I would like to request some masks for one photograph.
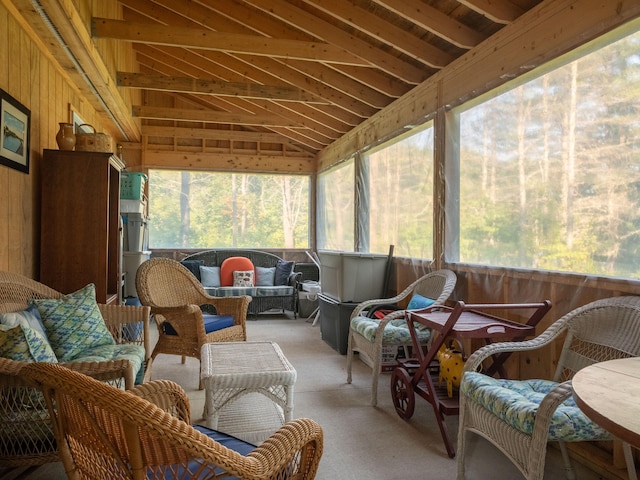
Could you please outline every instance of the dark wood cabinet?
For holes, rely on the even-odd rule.
[[[41,212],[40,277],[41,282],[63,293],[73,292],[90,283],[95,283],[97,302],[107,304],[120,302],[122,293],[121,258],[121,227],[119,203],[120,191],[120,175],[124,166],[118,158],[109,153],[44,150],[42,165]]]

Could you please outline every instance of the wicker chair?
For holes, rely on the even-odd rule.
[[[183,364],[186,356],[200,359],[201,346],[206,343],[230,341],[246,341],[246,320],[248,307],[251,297],[247,296],[221,297],[212,297],[207,294],[201,284],[188,269],[175,260],[164,258],[153,258],[141,264],[136,273],[136,289],[141,303],[150,307],[158,329],[159,338],[151,355],[152,361],[159,353],[181,355]],[[232,316],[232,325],[220,327],[220,316]],[[217,315],[212,315],[211,305]]]
[[[52,434],[49,416],[38,392],[32,385],[19,375],[19,371],[26,363],[0,358],[0,467],[11,468],[37,466],[52,462],[59,461],[57,449]],[[149,307],[106,305],[98,304],[104,319],[117,343],[134,343],[144,346],[147,360],[150,352],[148,335],[149,315]],[[27,308],[29,300],[40,298],[60,298],[62,294],[38,282],[17,274],[0,271],[0,313],[16,312]],[[134,386],[134,373],[128,361],[124,360],[97,362],[74,362],[64,363],[67,367],[121,387],[130,388]],[[144,325],[141,333],[134,338],[126,333],[135,330],[127,328],[140,322]],[[150,366],[147,361],[146,380],[150,377]]]
[[[397,320],[404,322],[405,310],[397,310],[390,313],[379,320],[371,318],[366,321],[374,332],[372,339],[366,337],[355,328],[354,318],[362,319],[363,312],[371,311],[377,307],[394,305],[407,299],[416,294],[434,300],[434,305],[443,305],[454,290],[457,280],[456,274],[449,270],[438,270],[425,275],[414,282],[398,295],[392,298],[369,300],[359,304],[352,312],[348,340],[347,363],[347,382],[351,384],[353,355],[356,351],[366,355],[372,363],[371,406],[377,406],[378,379],[381,366],[383,346],[394,345],[410,347],[412,343],[408,329],[403,325],[402,329],[407,333],[398,337],[385,339],[384,331],[390,321]]]
[[[495,343],[478,349],[467,360],[460,390],[460,410],[458,444],[458,479],[465,478],[465,457],[468,432],[473,432],[487,439],[503,452],[528,480],[543,479],[547,441],[558,441],[564,458],[567,478],[575,478],[568,454],[565,442],[611,439],[610,435],[590,421],[575,405],[572,398],[571,378],[580,368],[603,361],[640,355],[640,297],[624,296],[595,301],[570,312],[555,322],[536,338],[527,341]],[[489,356],[506,352],[527,352],[551,345],[563,334],[566,335],[553,381],[531,380],[523,382],[495,379],[476,372]],[[630,455],[629,446],[624,443],[625,455]]]
[[[22,374],[40,385],[55,419],[54,426],[62,460],[69,479],[97,479],[125,478],[136,479],[192,478],[283,479],[314,479],[323,450],[323,431],[317,423],[309,419],[297,419],[286,424],[258,447],[206,428],[189,425],[189,401],[181,387],[170,381],[153,381],[128,391],[120,390],[54,364],[30,364],[22,369]]]

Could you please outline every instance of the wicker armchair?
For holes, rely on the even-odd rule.
[[[212,297],[207,294],[201,284],[188,269],[175,260],[164,258],[153,258],[141,264],[136,273],[136,289],[141,303],[150,307],[158,329],[159,338],[151,355],[152,361],[159,353],[180,355],[184,364],[186,356],[200,359],[201,346],[206,343],[230,341],[246,341],[246,320],[250,296]],[[221,317],[232,317],[232,321],[225,324],[220,322]],[[215,309],[216,315],[212,315],[211,306]]]
[[[195,428],[187,423],[190,415],[188,398],[177,384],[167,381],[153,381],[125,392],[54,364],[30,364],[21,370],[24,375],[41,386],[49,406],[56,405],[54,427],[65,469],[70,479],[86,479],[129,478],[133,479],[200,478],[279,479],[314,479],[323,450],[323,431],[317,423],[309,419],[297,419],[286,424],[257,448],[246,443],[204,427]],[[158,401],[160,406],[154,405],[151,401]]]
[[[57,449],[53,437],[48,413],[37,390],[19,374],[20,370],[26,363],[0,358],[0,467],[11,468],[29,466],[38,466],[50,462],[59,461]],[[149,307],[106,305],[98,305],[109,329],[117,343],[132,343],[144,346],[147,360],[150,352],[148,335],[149,315]],[[26,309],[30,299],[45,298],[60,298],[62,294],[40,283],[17,274],[0,271],[0,313],[16,312]],[[74,362],[64,363],[67,367],[121,387],[130,388],[134,386],[134,373],[127,359],[97,362]],[[134,338],[129,333],[137,330],[129,326],[143,324],[142,331]],[[145,380],[150,376],[150,367],[147,362]]]
[[[571,378],[580,368],[603,361],[640,355],[640,296],[624,296],[595,301],[568,313],[555,322],[536,338],[527,341],[494,343],[478,349],[467,360],[460,390],[460,410],[458,444],[458,479],[465,478],[465,455],[467,433],[473,432],[487,439],[506,455],[528,480],[542,480],[544,473],[547,441],[558,441],[564,458],[567,478],[575,478],[565,443],[569,441],[591,441],[611,439],[610,435],[593,423],[579,410],[572,398]],[[477,372],[486,358],[505,352],[526,352],[550,346],[563,334],[566,335],[553,381],[533,380],[522,382],[494,379]],[[622,447],[630,454],[627,444]]]
[[[347,384],[352,382],[352,365],[354,351],[364,354],[372,361],[371,406],[377,406],[378,377],[380,372],[383,347],[389,345],[410,347],[412,343],[405,321],[405,310],[396,310],[379,320],[373,319],[367,319],[365,328],[372,332],[371,338],[362,334],[362,325],[356,329],[354,319],[363,320],[363,311],[373,311],[376,307],[394,305],[407,299],[416,294],[434,300],[434,305],[443,305],[454,290],[457,280],[455,273],[449,270],[438,270],[425,275],[414,282],[398,295],[392,298],[368,300],[359,304],[352,312],[348,340],[347,363]],[[385,329],[391,320],[401,321],[398,329],[403,329],[403,335],[385,338]]]

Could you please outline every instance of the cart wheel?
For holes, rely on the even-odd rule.
[[[391,393],[395,409],[398,415],[405,420],[411,418],[414,412],[415,404],[415,398],[414,389],[412,383],[412,378],[404,368],[398,367],[393,370],[391,378]]]

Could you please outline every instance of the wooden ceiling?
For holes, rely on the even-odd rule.
[[[25,28],[31,28],[101,115],[111,120],[120,134],[119,143],[142,145],[141,151],[153,154],[141,159],[141,168],[218,168],[309,173],[315,171],[313,162],[319,152],[416,87],[538,5],[542,0],[112,0],[75,0],[75,5],[65,0],[0,0],[15,7],[24,20]]]
[[[119,71],[117,77],[118,87],[141,90],[140,105],[133,105],[133,115],[142,119],[141,133],[148,143],[188,149],[203,145],[212,150],[229,148],[236,152],[244,150],[313,157],[319,151],[538,4],[540,0],[200,0],[118,0],[123,7],[123,20],[93,18],[92,37],[131,42],[139,65],[138,71]]]

